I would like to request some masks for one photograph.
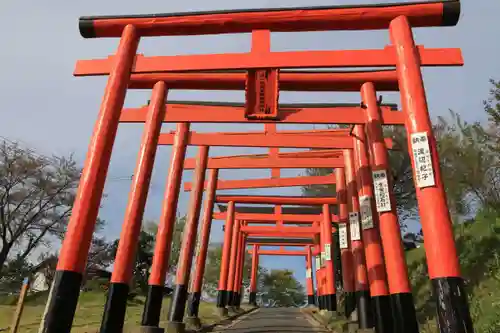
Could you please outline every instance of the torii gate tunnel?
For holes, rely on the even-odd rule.
[[[183,332],[186,303],[187,321],[196,326],[200,325],[198,314],[205,264],[213,218],[226,220],[217,304],[223,317],[228,310],[239,311],[244,260],[248,245],[253,248],[250,303],[256,305],[256,272],[259,255],[272,254],[287,255],[285,249],[266,252],[258,247],[268,244],[281,247],[302,244],[306,260],[308,302],[324,310],[335,311],[337,307],[332,253],[340,250],[347,317],[356,310],[359,329],[375,329],[377,333],[419,331],[400,234],[387,152],[393,146],[390,138],[383,138],[382,125],[405,126],[424,238],[428,272],[436,302],[438,327],[441,333],[471,333],[473,329],[455,246],[450,216],[443,186],[436,144],[431,125],[420,67],[463,66],[461,49],[416,46],[412,30],[421,27],[455,26],[459,20],[460,0],[445,0],[409,3],[291,8],[123,16],[80,17],[80,33],[85,38],[121,38],[116,53],[103,59],[77,61],[74,76],[109,75],[91,141],[40,331],[48,333],[70,333],[84,270],[119,123],[145,123],[100,332],[122,332],[137,243],[155,157],[158,145],[172,145],[172,154],[141,326],[142,332],[164,332],[159,323],[183,169],[194,169],[193,182],[184,185],[191,193],[166,332]],[[380,49],[271,52],[271,32],[334,31],[339,30],[388,30],[391,44]],[[249,53],[160,56],[136,55],[140,39],[149,37],[223,34],[252,33],[252,47]],[[216,190],[314,185],[335,184],[336,196],[328,198],[230,195],[217,195]],[[360,92],[360,104],[279,104],[279,91],[327,91]],[[173,89],[218,90],[245,90],[245,103],[167,101],[167,92]],[[265,132],[190,133],[190,123],[265,123]],[[270,179],[219,180],[219,169],[254,168],[273,169]],[[268,155],[209,157],[209,146],[269,147]],[[314,124],[350,124],[351,129],[315,131],[276,131],[277,123]],[[280,178],[280,168],[335,168],[334,174],[327,176]],[[127,89],[151,89],[149,105],[132,108],[123,108]],[[383,105],[376,94],[385,91],[400,91],[401,111],[394,105]],[[196,159],[184,159],[188,144],[200,146]],[[175,133],[160,133],[161,124],[167,122],[178,123]],[[318,151],[280,153],[279,148],[322,148]],[[305,68],[345,68],[351,71],[297,71]],[[312,277],[312,256],[316,256],[316,289]],[[204,190],[207,194],[203,212],[201,208]],[[338,232],[338,245],[333,242],[333,232]],[[194,274],[191,280],[192,263],[196,256]],[[223,210],[214,213],[215,202]],[[319,301],[314,301],[314,288]]]

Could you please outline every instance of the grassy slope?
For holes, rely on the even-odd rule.
[[[103,293],[89,292],[81,294],[75,318],[72,332],[80,333],[93,332],[98,332],[105,302],[105,297]],[[37,332],[46,299],[44,296],[39,299],[32,299],[26,303],[21,322],[21,326],[19,332]],[[137,299],[129,303],[127,310],[125,328],[125,332],[132,332],[132,329],[139,325],[143,309],[144,299],[138,296]],[[204,324],[212,324],[220,319],[215,313],[215,304],[209,303],[202,303],[200,306],[200,317]],[[10,326],[15,306],[0,305],[0,331]],[[160,325],[163,327],[166,322],[170,299],[165,299],[163,303],[163,308]]]
[[[466,279],[467,291],[469,295],[470,310],[473,318],[476,333],[487,333],[500,332],[500,283],[500,217],[486,215],[478,217],[476,221],[469,224],[457,226],[456,231],[456,240],[462,271],[462,276]],[[435,302],[432,296],[425,263],[424,248],[409,251],[407,259],[415,299],[422,333],[438,332],[435,317]]]

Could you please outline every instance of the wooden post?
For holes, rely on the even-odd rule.
[[[29,289],[29,284],[30,282],[28,277],[23,280],[23,284],[21,288],[19,297],[13,319],[10,331],[10,333],[15,333],[17,332],[24,307],[24,303],[26,295]]]

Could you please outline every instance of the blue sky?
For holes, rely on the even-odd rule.
[[[76,59],[102,58],[115,52],[117,39],[85,40],[78,34],[78,17],[82,15],[127,14],[222,9],[345,4],[351,1],[313,0],[252,0],[251,5],[246,1],[225,0],[143,1],[100,1],[92,0],[81,2],[55,0],[49,2],[1,1],[0,8],[1,53],[0,96],[2,103],[0,111],[0,135],[11,140],[17,140],[43,154],[74,154],[79,161],[83,161],[104,88],[106,78],[73,78],[72,73]],[[457,27],[417,29],[415,35],[417,43],[430,47],[462,47],[466,66],[462,68],[432,68],[423,70],[431,116],[447,115],[450,108],[462,115],[465,120],[484,120],[481,101],[487,97],[490,78],[500,78],[498,31],[494,28],[500,7],[499,0],[463,0],[461,19]],[[120,127],[114,148],[105,190],[106,194],[100,214],[109,224],[103,233],[110,239],[118,237],[131,181],[116,179],[130,176],[133,172],[142,129],[142,125],[125,125]],[[384,31],[370,32],[279,33],[272,35],[272,47],[274,51],[293,50],[308,50],[380,48],[389,43],[388,33]],[[250,49],[250,35],[172,37],[143,39],[138,50],[147,55],[167,55],[201,53],[242,52]],[[160,147],[158,153],[145,215],[146,219],[158,220],[170,155],[170,147]],[[359,102],[358,93],[296,93],[284,92],[279,95],[282,102]],[[223,101],[243,101],[243,92],[173,91],[168,98]],[[282,257],[265,257],[260,261],[265,267],[293,269],[301,281],[305,275],[303,258]],[[257,130],[263,127],[258,125],[193,125],[192,129],[205,132]],[[269,170],[226,171],[220,173],[222,179],[259,178],[269,175]],[[211,156],[222,155],[266,152],[261,149],[231,148],[211,149]],[[126,106],[142,105],[149,97],[149,92],[130,91],[127,97]],[[246,193],[300,195],[300,188],[246,191]],[[185,214],[189,195],[182,192],[178,209],[180,214]],[[222,234],[220,221],[213,224],[212,240],[219,241]],[[384,101],[400,103],[398,94],[384,94]],[[282,174],[288,176],[300,174],[304,170],[286,170]],[[192,172],[184,172],[183,181],[191,180]],[[195,156],[196,147],[190,147],[188,156]],[[357,0],[352,3],[374,3],[379,1]],[[163,125],[163,131],[172,130],[174,125]],[[285,126],[309,129],[313,126]]]

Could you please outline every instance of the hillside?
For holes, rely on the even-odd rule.
[[[493,213],[479,215],[475,220],[456,227],[456,239],[462,270],[462,274],[465,279],[469,298],[471,314],[473,318],[476,333],[496,333],[500,332],[500,280],[500,217]],[[431,295],[431,290],[426,268],[424,249],[420,248],[408,252],[407,260],[414,296],[417,301],[417,312],[420,324],[421,333],[433,333],[438,332],[435,317],[435,304],[434,299]]]

